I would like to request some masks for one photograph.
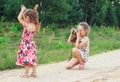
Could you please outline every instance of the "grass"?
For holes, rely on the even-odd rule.
[[[48,26],[44,28],[36,35],[35,40],[37,47],[37,52],[38,62],[39,64],[43,63],[52,63],[61,61],[66,60],[69,58],[71,51],[71,50],[74,45],[75,44],[69,44],[67,43],[67,39],[69,35],[70,30],[69,26],[68,28],[64,28],[58,29],[53,30],[53,27],[51,30],[49,26]],[[18,24],[14,23],[8,23],[6,24],[2,23],[1,25],[0,23],[1,28],[3,25],[3,29],[0,30],[1,31],[0,36],[0,70],[11,69],[18,67],[15,64],[16,60],[17,52],[18,47],[21,40],[21,36],[20,36],[22,31],[19,31],[21,30],[16,28],[20,27],[21,28]],[[114,29],[115,28],[105,27],[99,28],[95,26],[96,27],[92,27],[89,37],[90,37],[90,54],[91,56],[96,54],[105,52],[113,50],[118,49],[120,48],[120,33],[119,31]],[[6,29],[7,27],[7,31]]]
[[[90,35],[90,42],[91,40],[90,47],[90,54],[93,55],[98,53],[110,51],[115,49],[119,49],[120,47],[120,42],[119,35],[120,37],[120,32],[115,30],[114,28],[105,28],[105,27],[98,30],[94,29],[93,29]]]

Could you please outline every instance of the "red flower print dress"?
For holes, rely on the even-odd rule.
[[[16,65],[24,66],[28,66],[37,65],[36,49],[36,46],[33,38],[34,36],[34,32],[29,32],[26,28],[26,22],[24,25],[24,29],[22,35],[22,40],[19,47],[18,52],[17,58]]]

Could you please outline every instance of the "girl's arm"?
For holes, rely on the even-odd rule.
[[[24,5],[22,5],[21,8],[21,10],[18,16],[18,21],[23,25],[24,25],[23,14],[26,9]]]
[[[68,39],[68,43],[71,43],[71,33]]]
[[[81,42],[80,43],[81,36],[79,31],[77,34],[77,38],[75,46],[76,48],[80,48],[85,45],[87,45],[87,44],[89,40],[90,39],[86,38]]]
[[[75,28],[72,28],[70,34],[69,38],[68,39],[68,43],[71,43],[71,39],[73,30]]]
[[[77,38],[75,47],[77,48],[81,48],[82,46],[87,45],[87,44],[89,40],[87,38],[80,43],[80,38]]]

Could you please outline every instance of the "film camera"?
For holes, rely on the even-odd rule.
[[[71,42],[75,43],[77,38],[77,31],[74,27],[72,30],[72,34],[70,40],[71,38]]]

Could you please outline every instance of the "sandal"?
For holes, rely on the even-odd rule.
[[[33,73],[32,71],[31,76],[32,77],[37,77],[36,73]]]
[[[29,77],[28,73],[24,73],[24,75],[23,73],[21,77],[28,78]]]

